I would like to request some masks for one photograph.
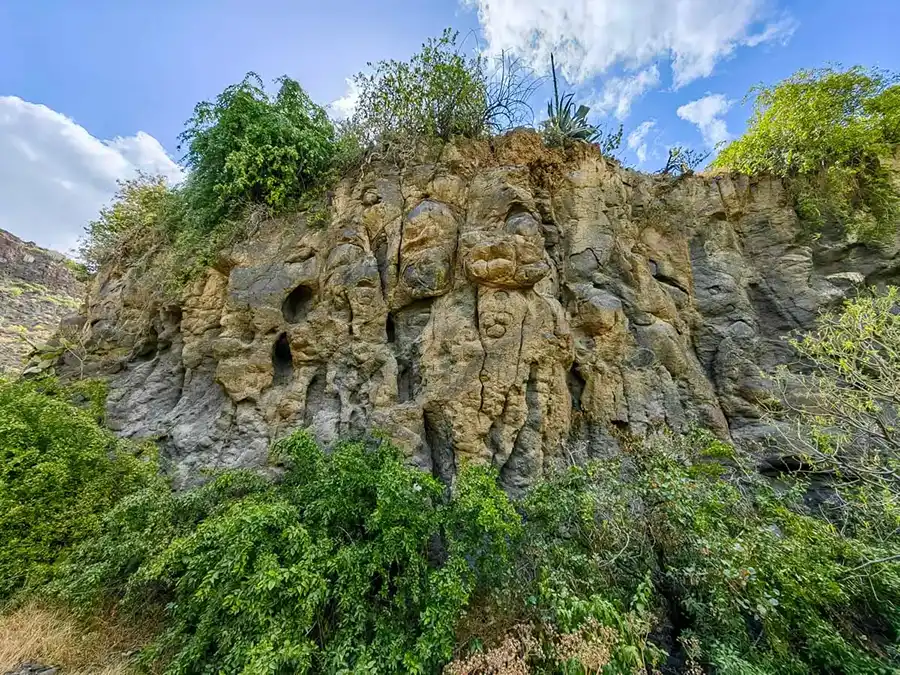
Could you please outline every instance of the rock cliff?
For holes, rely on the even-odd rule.
[[[877,249],[826,238],[810,244],[779,181],[741,176],[661,177],[628,171],[586,146],[564,153],[547,150],[534,133],[516,132],[490,142],[444,147],[439,161],[410,162],[402,168],[375,163],[334,191],[330,224],[310,228],[302,215],[262,222],[245,242],[230,250],[175,303],[159,304],[137,274],[117,266],[100,271],[82,317],[91,370],[110,377],[109,421],[124,436],[158,438],[174,474],[182,483],[194,481],[204,468],[263,465],[271,440],[299,427],[309,427],[323,440],[380,428],[406,448],[413,463],[450,482],[461,462],[472,460],[496,464],[507,489],[519,491],[555,461],[579,461],[616,450],[619,430],[640,434],[652,427],[682,429],[697,423],[739,443],[767,437],[757,404],[768,393],[761,373],[791,358],[782,335],[810,325],[819,309],[836,303],[860,284],[895,282],[900,276],[898,245]]]
[[[53,335],[61,319],[78,308],[84,291],[83,284],[77,280],[72,263],[61,254],[41,248],[30,242],[25,242],[4,230],[0,230],[0,373],[21,371],[26,357],[33,347],[46,341]]]

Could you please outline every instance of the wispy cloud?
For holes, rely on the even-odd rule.
[[[633,102],[661,83],[659,69],[655,64],[630,76],[608,78],[605,82],[601,93],[591,100],[591,108],[607,114],[613,114],[618,120],[624,120],[629,115]]]
[[[627,138],[627,146],[634,152],[638,159],[639,163],[643,164],[648,158],[648,137],[651,132],[656,126],[656,120],[647,120],[642,123],[631,132]]]
[[[729,109],[733,103],[722,94],[711,94],[681,106],[677,110],[678,117],[694,124],[698,127],[707,145],[713,147],[722,142],[727,141],[730,137],[725,120],[721,118]]]

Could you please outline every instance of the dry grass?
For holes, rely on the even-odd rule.
[[[12,608],[0,616],[0,674],[23,662],[35,662],[59,667],[65,675],[131,675],[137,672],[131,664],[131,654],[147,643],[159,621],[155,615],[137,625],[135,621],[127,621],[110,611],[82,620],[63,608],[36,602],[30,602],[18,607]]]

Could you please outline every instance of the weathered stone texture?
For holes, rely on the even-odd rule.
[[[16,374],[22,370],[25,359],[35,346],[44,343],[53,336],[61,320],[78,308],[85,288],[76,278],[71,265],[62,254],[41,248],[30,242],[25,242],[4,230],[0,230],[0,373]]]
[[[626,170],[585,148],[564,157],[544,149],[534,134],[519,131],[483,147],[447,147],[439,163],[418,163],[400,170],[376,166],[336,190],[330,226],[308,229],[302,217],[265,223],[251,239],[222,257],[226,262],[195,283],[177,306],[147,305],[138,280],[118,270],[104,270],[93,287],[86,312],[96,367],[110,376],[109,420],[125,435],[159,437],[174,472],[184,483],[200,478],[202,468],[263,465],[270,442],[296,428],[309,426],[323,442],[376,427],[395,437],[416,465],[450,481],[463,461],[491,462],[500,469],[504,484],[513,491],[526,487],[554,460],[575,461],[617,450],[616,431],[644,432],[653,427],[700,424],[737,441],[766,437],[758,406],[767,389],[761,373],[790,356],[780,337],[790,330],[809,327],[817,311],[854,292],[859,283],[895,282],[900,275],[897,246],[879,250],[833,243],[804,244],[799,223],[779,181],[723,176],[657,177]]]

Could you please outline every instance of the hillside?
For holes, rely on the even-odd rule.
[[[25,358],[34,346],[46,342],[56,331],[62,318],[77,310],[82,300],[84,285],[76,277],[74,263],[61,254],[41,248],[30,242],[25,242],[5,231],[0,230],[0,372],[16,372],[22,369]]]

